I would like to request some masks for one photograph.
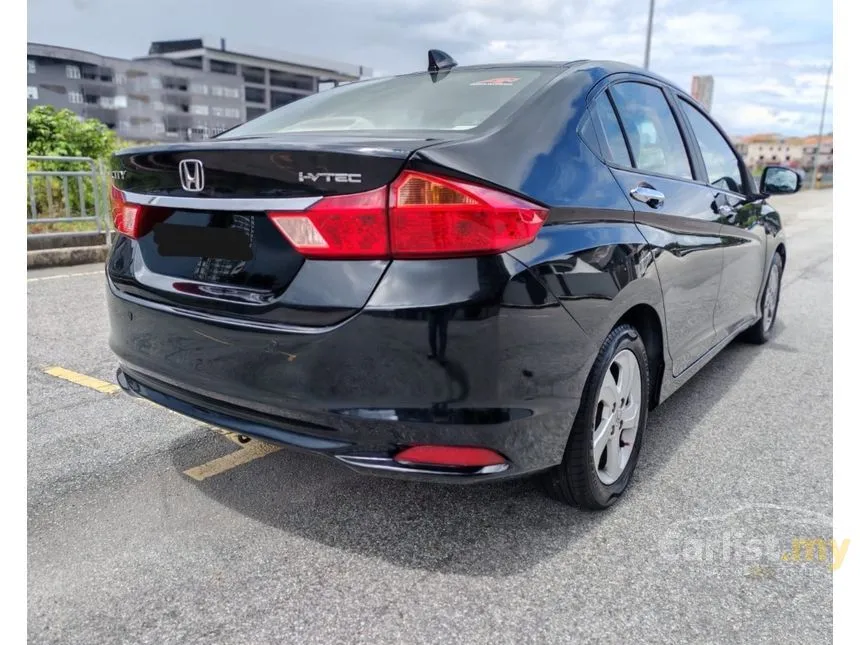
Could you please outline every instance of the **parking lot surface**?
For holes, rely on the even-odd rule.
[[[445,643],[668,642],[819,643],[831,640],[833,558],[818,547],[830,548],[832,496],[832,192],[816,190],[774,200],[788,230],[788,258],[774,339],[763,347],[734,343],[651,415],[635,481],[620,502],[605,513],[583,513],[547,499],[533,479],[455,488],[360,476],[326,459],[250,444],[112,389],[116,362],[108,347],[103,272],[98,265],[28,273],[28,624],[31,643]]]

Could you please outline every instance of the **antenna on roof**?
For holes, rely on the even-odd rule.
[[[428,50],[428,70],[434,83],[444,78],[449,73],[451,69],[457,66],[457,62],[450,55],[443,51],[435,49]]]

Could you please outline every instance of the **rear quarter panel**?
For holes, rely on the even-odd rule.
[[[558,299],[591,341],[586,351],[571,352],[569,358],[581,365],[585,378],[603,338],[629,309],[643,303],[653,308],[662,322],[663,312],[660,286],[650,248],[635,224],[632,207],[607,166],[584,142],[578,130],[587,112],[587,97],[592,87],[608,74],[599,64],[562,74],[530,101],[504,127],[473,140],[424,148],[415,154],[412,164],[449,168],[521,194],[550,207],[549,219],[534,242],[509,253],[529,268]],[[560,346],[562,352],[571,350]]]

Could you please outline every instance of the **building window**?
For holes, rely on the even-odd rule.
[[[266,103],[265,90],[260,88],[246,87],[245,90],[245,100],[249,102],[262,103]]]
[[[790,161],[790,155],[786,155],[785,159],[786,161]]]
[[[209,63],[211,72],[216,72],[230,74],[234,75],[237,74],[237,66],[235,63],[231,63],[218,60],[210,59]]]
[[[127,79],[126,75],[123,73],[116,73],[114,77],[114,82],[119,85],[123,85],[126,83]]]
[[[152,106],[155,111],[163,111],[164,109],[164,104],[160,101],[153,101]]]
[[[80,68],[74,65],[66,65],[66,74],[67,78],[72,79],[81,79],[81,73]]]
[[[315,89],[313,77],[271,70],[270,73],[270,85],[278,87],[300,89],[313,91]]]
[[[190,113],[197,115],[202,115],[204,116],[209,114],[209,107],[206,105],[190,105]]]
[[[228,118],[235,118],[237,119],[241,117],[241,111],[237,108],[225,108],[224,112],[224,116]]]
[[[120,120],[118,126],[119,124],[119,129],[123,130],[127,130],[131,129],[131,125],[130,121],[126,120]]]
[[[246,111],[247,119],[250,120],[259,117],[266,113],[266,108],[248,107],[247,106]]]
[[[98,102],[100,107],[108,109],[114,109],[114,97],[105,96],[100,97]]]
[[[28,70],[28,74],[32,74],[36,73],[36,64],[35,60],[29,59],[27,60]]]
[[[67,96],[69,103],[76,104],[81,104],[85,101],[83,95],[81,92],[69,91]]]
[[[220,97],[223,96],[224,90],[224,88],[220,86],[213,86],[212,89],[212,95]]]
[[[777,161],[777,157],[776,155],[772,155],[772,161]]]
[[[28,100],[38,100],[38,88],[34,86],[28,86],[27,91],[27,96]]]
[[[162,87],[162,83],[160,78],[156,77],[151,77],[150,80],[150,84],[151,88],[156,89],[161,89]]]
[[[227,98],[240,98],[240,92],[238,88],[234,88],[224,87],[224,96]]]
[[[154,125],[154,132],[157,134],[163,134],[165,130],[165,127],[163,122],[155,122]]]
[[[196,83],[192,83],[190,87],[190,92],[194,93],[206,95],[208,94],[208,87],[206,84]]]
[[[299,99],[303,98],[303,95],[286,92],[281,92],[273,90],[271,92],[271,107],[274,109],[286,105]]]
[[[113,98],[113,106],[116,108],[126,108],[128,105],[128,101],[126,95],[118,95]]]

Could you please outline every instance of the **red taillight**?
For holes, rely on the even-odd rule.
[[[482,467],[505,464],[505,460],[501,455],[490,449],[475,447],[432,445],[420,445],[410,447],[399,452],[393,457],[396,462],[406,465],[430,465],[454,467]]]
[[[372,191],[354,194],[325,197],[306,210],[299,212],[269,212],[268,216],[292,245],[305,256],[314,258],[345,259],[378,258],[387,257],[389,253],[389,241],[386,209],[387,189],[383,187]]]
[[[390,187],[357,194],[325,197],[305,211],[267,213],[290,243],[306,257],[329,259],[441,258],[497,253],[527,244],[534,240],[547,216],[547,210],[517,197],[485,187],[407,170]]]
[[[120,233],[132,238],[137,238],[141,236],[142,218],[144,207],[140,205],[132,204],[125,202],[123,194],[117,187],[111,185],[111,192],[110,196],[112,216],[115,229]]]
[[[512,249],[529,243],[535,239],[548,214],[545,209],[508,194],[481,186],[414,172],[406,171],[392,184],[389,205],[392,253],[394,257],[415,258],[448,257],[496,253]]]

